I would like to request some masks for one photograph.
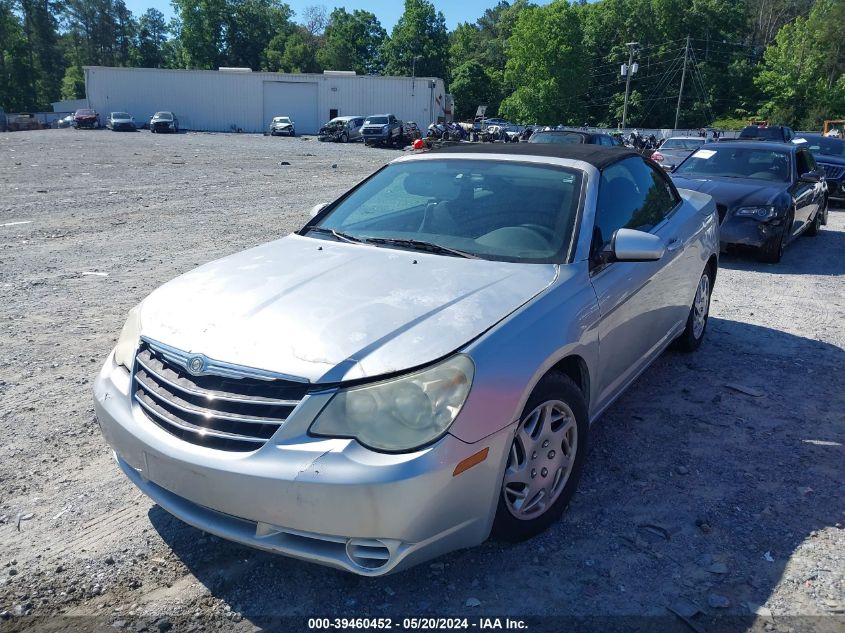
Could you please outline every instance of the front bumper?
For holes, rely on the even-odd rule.
[[[84,120],[76,120],[74,125],[78,128],[94,128],[98,126],[98,121],[95,119],[88,119]]]
[[[115,365],[111,355],[94,383],[95,412],[104,436],[114,451],[119,466],[138,487],[171,514],[204,531],[254,547],[370,576],[394,572],[451,550],[479,544],[488,537],[496,509],[502,473],[513,431],[511,425],[473,445],[447,435],[432,446],[413,453],[391,455],[370,451],[352,440],[308,437],[307,428],[332,394],[307,395],[270,441],[252,453],[235,453],[205,448],[181,441],[153,423],[139,407],[131,405],[129,372]],[[453,472],[457,463],[488,447],[488,459],[455,477]]]
[[[782,218],[777,218],[767,221],[760,221],[750,218],[733,216],[729,213],[720,227],[720,239],[721,247],[737,245],[756,247],[761,247],[771,239],[781,234],[784,229]]]
[[[112,123],[112,129],[116,131],[136,131],[136,126],[131,123]]]
[[[149,127],[157,132],[170,132],[175,131],[175,127],[172,127],[170,123],[152,123]]]
[[[270,130],[274,134],[287,134],[289,135],[293,133],[293,128],[288,127],[280,128],[275,128],[275,127]]]

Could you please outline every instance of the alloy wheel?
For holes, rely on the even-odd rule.
[[[557,400],[550,400],[539,405],[522,419],[511,448],[505,473],[503,487],[504,500],[511,514],[520,520],[530,520],[540,516],[553,505],[563,490],[572,472],[578,447],[578,433],[576,419],[570,407],[564,402]]]
[[[704,273],[699,282],[694,301],[693,310],[694,310],[693,319],[693,334],[696,339],[700,338],[704,330],[709,312],[710,294],[710,279],[708,274]]]

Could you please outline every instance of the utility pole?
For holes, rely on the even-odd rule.
[[[622,129],[626,129],[627,115],[629,96],[631,79],[634,72],[634,68],[633,59],[636,47],[640,43],[636,42],[630,42],[625,45],[629,48],[629,61],[625,68],[626,80],[626,86],[624,104],[623,110]]]
[[[690,36],[688,35],[686,39],[684,62],[680,87],[677,105],[674,129],[678,129],[681,104],[685,82],[685,77],[687,68],[690,45]]]

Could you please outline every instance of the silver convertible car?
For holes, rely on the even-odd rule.
[[[537,534],[558,518],[575,492],[586,454],[590,426],[669,344],[692,351],[703,341],[718,260],[719,229],[715,206],[708,195],[678,190],[656,164],[629,150],[593,145],[460,146],[405,156],[391,162],[330,204],[317,206],[310,221],[294,234],[202,266],[158,288],[131,311],[117,343],[95,382],[96,417],[122,471],[161,507],[197,528],[247,545],[370,576],[393,572],[454,549],[479,544],[490,536],[515,541]]]

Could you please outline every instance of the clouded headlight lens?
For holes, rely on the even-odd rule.
[[[127,320],[124,325],[114,351],[114,359],[117,364],[124,366],[127,370],[131,370],[135,354],[138,348],[140,333],[140,303],[129,311]]]
[[[460,411],[469,393],[474,371],[472,361],[464,355],[457,355],[434,367],[396,379],[339,391],[319,415],[310,429],[314,435],[354,438],[367,447],[377,450],[395,452],[415,449],[434,441],[445,433]]]
[[[775,206],[753,206],[751,207],[741,207],[736,210],[736,215],[744,217],[752,217],[759,220],[765,220],[773,218],[776,214]]]

